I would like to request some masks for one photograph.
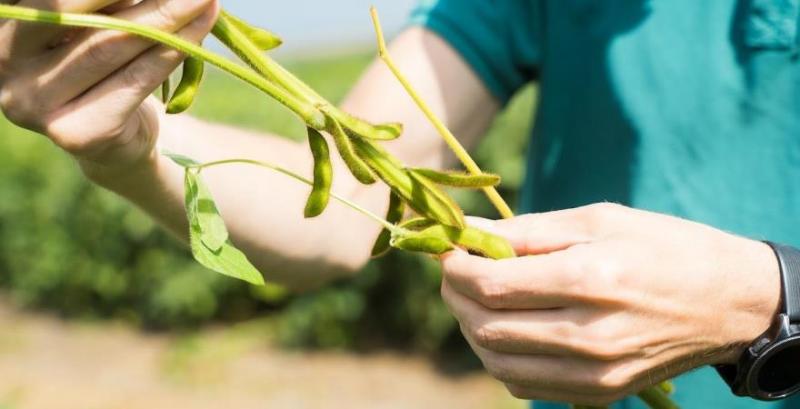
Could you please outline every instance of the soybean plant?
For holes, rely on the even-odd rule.
[[[466,225],[463,211],[441,187],[482,189],[503,218],[513,217],[512,213],[495,188],[500,182],[499,176],[483,172],[444,124],[435,115],[396,66],[388,52],[377,13],[373,7],[371,11],[377,38],[379,55],[460,160],[468,172],[446,172],[408,167],[380,146],[380,142],[398,139],[404,131],[401,123],[373,124],[354,117],[337,108],[267,55],[266,51],[282,45],[281,39],[270,31],[251,25],[223,10],[211,33],[246,64],[241,65],[174,35],[150,27],[103,15],[61,13],[0,4],[0,18],[77,27],[105,29],[130,33],[170,47],[186,54],[181,81],[173,92],[168,81],[161,88],[168,113],[180,113],[189,108],[196,96],[202,80],[205,64],[211,64],[257,88],[295,113],[307,126],[309,147],[314,159],[313,180],[308,180],[278,165],[246,159],[231,159],[202,164],[179,154],[163,153],[185,169],[185,206],[190,228],[190,242],[193,255],[198,262],[215,271],[258,285],[264,285],[263,277],[230,240],[229,233],[213,199],[201,176],[203,169],[234,163],[247,164],[271,169],[312,187],[303,214],[308,218],[318,216],[324,212],[331,198],[374,220],[384,227],[373,248],[373,256],[379,256],[391,248],[439,255],[458,247],[480,255],[496,259],[516,257],[514,250],[505,239]],[[328,135],[351,174],[361,183],[368,185],[381,181],[390,188],[390,204],[385,218],[374,214],[355,203],[331,192],[333,173],[330,156],[331,149],[323,133]],[[678,408],[670,399],[671,385],[666,383],[649,389],[638,395],[651,407],[657,409]],[[415,216],[403,220],[409,209]]]

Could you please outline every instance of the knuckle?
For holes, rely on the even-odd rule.
[[[584,349],[587,355],[592,358],[602,361],[617,361],[627,356],[627,352],[618,344],[614,342],[595,342]],[[605,338],[605,335],[601,335],[596,338]]]
[[[165,27],[174,27],[178,25],[179,18],[178,17],[180,11],[171,5],[176,2],[174,2],[167,0],[156,0],[155,11],[159,20],[159,25]]]
[[[586,294],[587,287],[585,281],[586,278],[591,276],[591,270],[592,266],[582,257],[571,257],[564,261],[563,268],[555,277],[556,285],[566,294],[574,295],[578,296]]]
[[[583,208],[584,212],[584,218],[590,230],[600,230],[600,228],[614,222],[616,219],[623,206],[615,203],[604,202],[589,205]]]
[[[8,120],[22,127],[28,127],[34,124],[35,117],[33,112],[35,103],[31,97],[31,93],[18,92],[16,87],[9,85],[0,90],[0,107]]]
[[[113,65],[117,59],[119,54],[118,48],[115,45],[116,41],[112,38],[122,35],[118,33],[99,33],[89,37],[86,41],[83,63],[83,68],[93,71],[100,69],[106,69],[109,65]],[[108,36],[114,36],[111,38]]]
[[[477,289],[478,301],[484,306],[491,309],[501,309],[507,307],[508,303],[509,292],[507,286],[501,281],[490,275],[479,280],[477,284]]]
[[[598,372],[596,375],[594,382],[597,390],[603,395],[610,397],[625,396],[634,380],[632,376],[622,367],[615,367]]]
[[[488,350],[494,350],[497,346],[504,338],[504,331],[499,328],[496,324],[485,323],[471,330],[471,336],[477,345]]]
[[[122,82],[126,87],[131,89],[135,93],[144,90],[148,90],[153,87],[153,77],[148,70],[143,70],[135,65],[131,65],[123,69],[122,74]]]

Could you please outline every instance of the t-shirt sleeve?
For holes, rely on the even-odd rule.
[[[498,100],[504,104],[524,85],[536,77],[541,53],[541,12],[538,0],[421,0],[411,14],[411,24],[425,27],[443,37],[468,63]]]

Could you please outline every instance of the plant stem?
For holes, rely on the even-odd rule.
[[[280,166],[261,161],[246,159],[228,159],[205,163],[190,167],[199,171],[212,167],[230,164],[245,164],[257,166],[269,169],[285,175],[313,187],[312,181],[292,171]],[[363,207],[349,200],[334,193],[331,193],[331,197],[358,212],[374,220],[394,234],[401,235],[408,232],[389,222]]]
[[[107,16],[52,12],[30,8],[0,4],[0,18],[5,18],[24,21],[79,27],[115,30],[129,33],[152,40],[214,65],[263,91],[294,112],[299,116],[311,127],[321,130],[325,129],[325,117],[315,106],[299,99],[269,81],[251,69],[241,66],[230,61],[193,43],[176,36],[154,28]]]
[[[388,51],[376,7],[372,7],[370,10],[377,37],[379,56],[385,63],[440,134],[451,149],[470,173],[476,175],[482,175],[482,171],[463,146],[447,127],[437,116],[417,92],[395,64]],[[503,218],[510,218],[514,217],[513,212],[496,189],[492,187],[481,188],[488,198],[496,208]]]

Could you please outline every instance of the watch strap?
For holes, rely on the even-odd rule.
[[[776,255],[778,260],[782,282],[782,298],[783,310],[792,324],[800,323],[800,250],[785,245],[769,242],[765,242],[772,248]]]

